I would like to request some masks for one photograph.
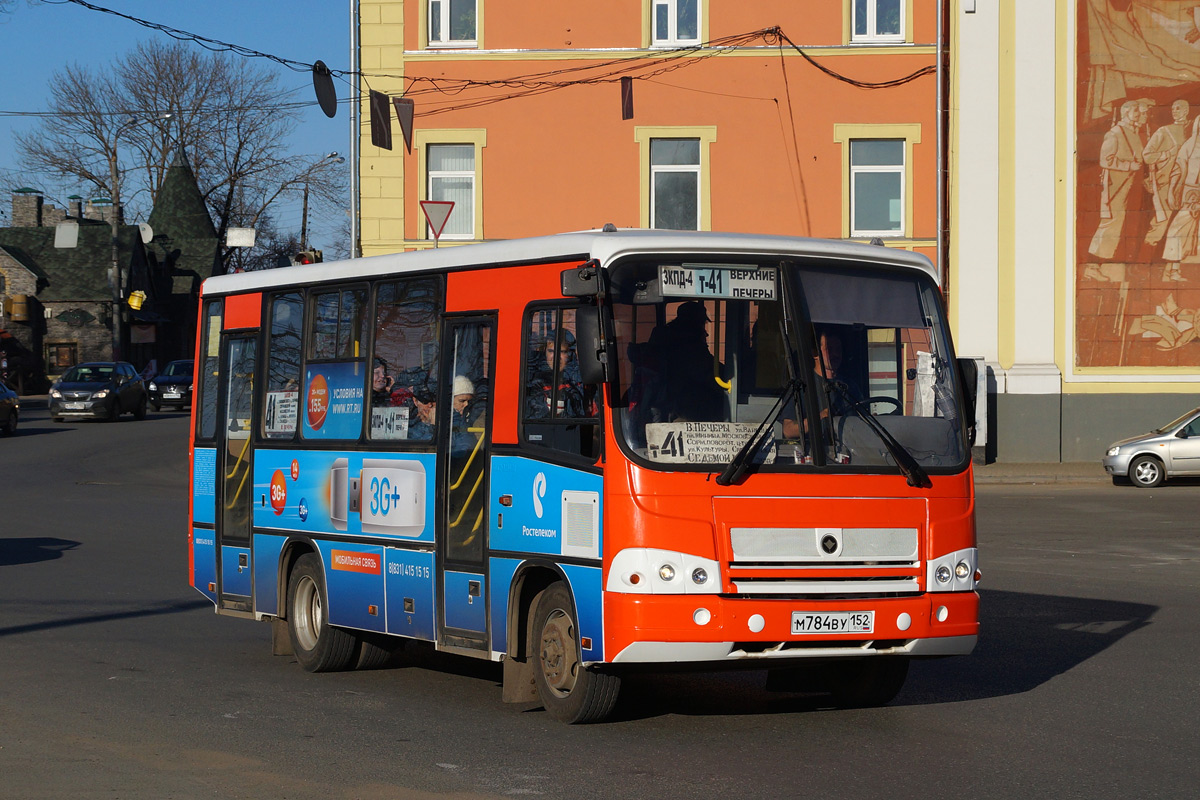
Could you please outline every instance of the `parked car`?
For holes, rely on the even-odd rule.
[[[49,393],[49,413],[54,422],[62,422],[65,417],[90,417],[115,421],[122,413],[132,412],[138,420],[146,418],[148,403],[148,395],[145,385],[131,364],[124,362],[94,362],[76,365],[67,370],[52,386]]]
[[[1200,475],[1200,408],[1195,408],[1164,426],[1151,432],[1112,443],[1103,459],[1103,465],[1115,483],[1132,482],[1136,487],[1151,488],[1159,485],[1168,478]]]
[[[174,406],[182,410],[191,406],[194,378],[194,360],[177,360],[169,363],[163,371],[151,379],[148,384],[149,402],[156,412],[162,407]]]
[[[5,435],[14,435],[17,429],[19,418],[19,400],[17,394],[5,384],[0,381],[0,431]]]

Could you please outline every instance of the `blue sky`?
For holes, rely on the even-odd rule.
[[[349,69],[350,0],[204,0],[189,2],[178,0],[88,0],[92,4],[182,30],[302,62],[324,61],[331,69]],[[0,73],[5,77],[0,92],[0,112],[35,112],[45,110],[47,82],[53,73],[72,62],[103,67],[144,39],[157,38],[168,41],[167,35],[114,16],[69,3],[12,0],[0,17]],[[310,74],[288,70],[258,58],[256,63],[277,70],[282,89],[297,89],[296,98],[314,102],[304,112],[288,146],[296,154],[322,155],[335,150],[348,157],[350,136],[347,105],[340,104],[336,118],[330,120],[316,107]],[[33,129],[37,120],[0,114],[0,175],[18,168],[13,132]],[[309,217],[310,241],[323,248],[344,220],[320,220]],[[298,198],[275,209],[281,227],[300,229],[301,204]],[[0,200],[7,218],[10,186],[0,186]],[[339,100],[348,97],[349,89],[344,82],[336,81]],[[87,194],[87,187],[80,187],[78,194]]]

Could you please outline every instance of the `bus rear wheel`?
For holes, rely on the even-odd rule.
[[[351,634],[328,624],[325,610],[328,606],[322,567],[318,556],[308,552],[297,560],[289,577],[287,593],[288,631],[295,656],[302,667],[310,672],[340,671],[352,667],[359,658],[359,640]]]
[[[885,705],[895,698],[905,683],[909,667],[909,659],[904,657],[874,657],[850,662],[840,663],[828,671],[828,683],[835,705],[841,708],[865,708]]]
[[[615,705],[620,687],[620,678],[585,666],[581,663],[577,624],[569,594],[563,583],[557,582],[545,589],[535,601],[531,643],[535,677],[538,694],[547,713],[556,720],[570,724],[597,722],[607,717]]]

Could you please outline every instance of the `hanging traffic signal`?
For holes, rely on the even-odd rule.
[[[307,250],[297,253],[293,260],[293,265],[307,265],[323,262],[323,253],[319,250]]]

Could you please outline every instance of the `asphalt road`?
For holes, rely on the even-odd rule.
[[[1076,798],[1194,797],[1199,752],[1194,721],[1200,706],[1200,671],[1194,651],[1200,620],[1198,485],[1167,485],[1153,492],[1101,484],[981,485],[979,511],[984,631],[978,649],[968,658],[916,663],[898,700],[885,709],[828,710],[820,696],[768,693],[761,672],[640,676],[627,681],[615,722],[593,726],[561,727],[537,709],[501,704],[497,667],[426,652],[408,653],[389,669],[321,675],[305,674],[290,657],[271,657],[267,625],[219,616],[186,583],[186,420],[176,413],[110,424],[52,425],[34,409],[14,439],[0,439],[0,798],[462,798],[519,795],[567,797]]]

